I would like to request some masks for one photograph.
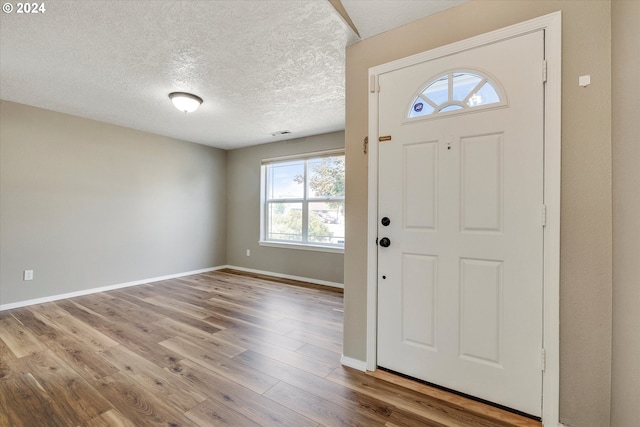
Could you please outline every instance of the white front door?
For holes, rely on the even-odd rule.
[[[543,270],[544,85],[543,81],[544,31],[541,30],[379,75],[379,104],[378,237],[378,312],[377,365],[536,416],[541,416],[542,388],[541,355],[542,348]]]

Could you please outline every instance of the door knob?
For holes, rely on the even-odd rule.
[[[389,218],[388,217],[384,217],[381,219],[381,223],[383,226],[387,226],[390,225],[390,221],[391,222]]]
[[[385,238],[380,239],[379,244],[383,247],[389,247],[391,242],[389,238],[383,237]]]

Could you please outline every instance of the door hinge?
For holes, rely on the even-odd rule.
[[[544,228],[547,224],[547,206],[543,204],[542,206],[541,213],[541,224]]]
[[[541,349],[541,370],[543,373],[546,369],[546,351],[543,347],[543,349]]]
[[[380,92],[380,87],[377,81],[377,76],[375,75],[371,75],[370,78],[370,93]]]
[[[545,83],[547,82],[547,60],[543,60],[542,77],[542,82]]]

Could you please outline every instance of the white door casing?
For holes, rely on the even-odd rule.
[[[557,421],[557,290],[559,222],[559,81],[542,97],[543,60],[559,59],[559,45],[549,48],[553,41],[559,42],[559,13],[372,69],[370,180],[370,243],[377,237],[390,237],[391,247],[369,250],[368,343],[367,368],[372,370],[379,365],[542,417],[548,426]],[[420,120],[406,120],[409,105],[419,86],[439,73],[455,69],[479,70],[504,86],[508,107]],[[542,392],[542,347],[547,351],[544,396]],[[559,79],[559,64],[553,64],[546,73]],[[376,147],[378,137],[390,134],[392,139]],[[378,221],[384,216],[391,218],[391,224],[384,228]],[[543,229],[543,203],[547,209],[547,227]],[[395,324],[383,320],[389,316],[397,318]],[[380,311],[373,312],[376,302],[381,300]],[[533,92],[528,82],[538,83]],[[546,401],[541,413],[541,395]],[[408,199],[421,201],[407,205]],[[522,57],[513,56],[520,50]]]

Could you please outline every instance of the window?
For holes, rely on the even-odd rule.
[[[429,81],[413,100],[407,118],[415,118],[456,111],[461,112],[486,106],[500,106],[505,104],[504,97],[500,95],[501,91],[497,85],[493,83],[485,76],[478,72],[450,71]]]
[[[262,227],[261,244],[276,246],[284,245],[316,250],[340,251],[344,246],[344,204],[345,182],[345,161],[343,150],[311,154],[307,156],[262,160]]]

